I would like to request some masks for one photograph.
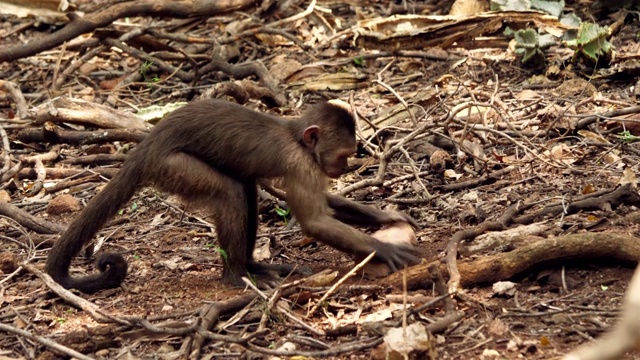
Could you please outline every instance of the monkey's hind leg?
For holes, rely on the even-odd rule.
[[[255,245],[257,226],[257,200],[256,185],[254,180],[248,179],[242,182],[226,175],[193,156],[183,153],[176,153],[166,158],[158,172],[160,180],[156,181],[157,185],[164,190],[181,195],[188,201],[204,207],[211,211],[214,219],[220,252],[223,263],[223,283],[238,286],[245,286],[241,278],[245,276],[251,279],[257,279],[252,275],[260,275],[271,276],[270,271],[277,270],[278,274],[289,273],[293,267],[285,265],[272,267],[271,265],[259,264],[253,261],[253,252]],[[275,278],[257,280],[267,280],[269,286],[273,286]]]
[[[223,282],[232,285],[245,286],[241,278],[245,276],[256,282],[260,288],[267,288],[274,287],[281,281],[280,276],[289,274],[295,267],[284,264],[262,264],[253,260],[257,233],[258,216],[257,211],[257,195],[256,184],[254,180],[247,180],[242,183],[225,176],[226,180],[226,191],[211,199],[211,208],[214,218],[219,242],[223,250],[228,250],[226,256],[223,254],[224,267]]]

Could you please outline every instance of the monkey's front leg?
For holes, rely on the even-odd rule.
[[[396,211],[383,211],[371,206],[364,205],[340,196],[330,194],[326,194],[329,206],[334,210],[334,217],[342,222],[353,225],[364,226],[379,226],[392,223],[401,222],[406,222],[416,228],[418,227],[417,221],[410,216],[402,212]]]

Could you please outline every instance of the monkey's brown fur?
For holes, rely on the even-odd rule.
[[[233,103],[216,100],[201,100],[182,107],[169,115],[134,149],[117,174],[69,226],[52,248],[47,259],[46,271],[65,288],[74,288],[86,293],[119,286],[127,274],[127,263],[120,254],[102,254],[98,260],[99,273],[81,277],[69,276],[71,260],[112,215],[125,205],[139,187],[152,184],[165,191],[181,195],[185,200],[208,208],[213,215],[220,247],[225,251],[223,282],[240,286],[242,277],[248,273],[264,274],[271,270],[283,273],[293,269],[288,265],[267,265],[253,261],[257,224],[257,204],[256,183],[257,179],[283,177],[287,192],[287,201],[306,234],[342,251],[353,254],[367,254],[376,250],[378,259],[395,269],[417,261],[410,248],[399,247],[384,243],[344,223],[364,225],[378,225],[400,221],[415,223],[409,216],[399,212],[386,212],[325,193],[326,175],[336,177],[345,172],[348,158],[356,149],[354,118],[347,109],[325,102],[313,106],[298,120],[286,120],[253,111]]]

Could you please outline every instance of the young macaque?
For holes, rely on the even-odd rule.
[[[120,286],[127,273],[127,264],[121,254],[106,253],[99,256],[97,264],[99,273],[79,277],[69,275],[71,260],[105,223],[112,216],[129,201],[137,189],[146,185],[154,185],[164,191],[180,195],[187,201],[207,208],[212,213],[220,247],[226,252],[223,268],[223,283],[243,286],[241,278],[247,274],[268,276],[274,272],[281,275],[289,273],[294,267],[288,264],[263,264],[253,260],[257,228],[257,180],[283,177],[286,191],[286,200],[305,234],[352,255],[367,255],[375,250],[377,260],[387,264],[392,271],[418,262],[413,247],[382,242],[348,225],[380,225],[402,222],[416,225],[412,218],[401,212],[379,210],[325,192],[326,176],[337,178],[347,170],[347,158],[356,151],[355,122],[347,106],[331,101],[313,105],[297,120],[287,120],[254,111],[233,103],[217,100],[201,100],[189,104],[171,113],[132,151],[120,170],[69,226],[52,248],[47,259],[46,272],[65,288],[74,288],[86,293]]]

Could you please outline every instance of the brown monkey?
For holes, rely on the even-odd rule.
[[[254,111],[233,103],[217,100],[201,100],[189,104],[171,113],[132,151],[120,170],[98,195],[94,197],[53,246],[47,259],[46,271],[65,288],[74,288],[86,293],[119,286],[127,274],[127,263],[120,254],[102,254],[98,260],[99,273],[81,277],[71,277],[69,271],[71,260],[96,233],[134,194],[140,186],[152,184],[164,191],[181,195],[187,201],[207,207],[212,212],[220,246],[227,254],[224,260],[223,283],[242,285],[241,277],[248,273],[260,275],[275,271],[281,274],[289,272],[293,266],[261,264],[253,260],[257,226],[257,199],[256,182],[260,179],[283,177],[286,190],[286,200],[300,224],[304,233],[344,252],[360,255],[376,251],[377,260],[386,263],[393,270],[418,261],[411,248],[394,246],[380,241],[346,224],[377,225],[402,221],[416,223],[408,216],[399,212],[386,212],[325,193],[326,175],[333,178],[340,176],[347,168],[347,158],[356,151],[354,118],[347,109],[328,101],[310,107],[299,120],[286,120]]]

